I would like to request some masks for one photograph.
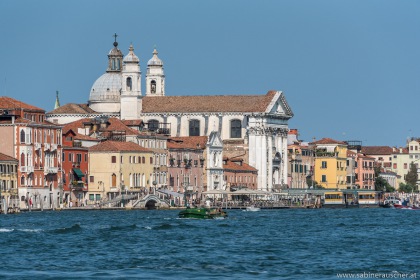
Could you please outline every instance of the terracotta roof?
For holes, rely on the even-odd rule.
[[[350,156],[355,156],[358,154],[350,150],[347,150],[347,154],[348,158]]]
[[[265,95],[225,95],[219,96],[215,95],[211,96],[207,95],[197,96],[157,96],[153,97],[147,96],[143,97],[142,110],[143,113],[168,112],[187,112],[185,113],[194,112],[265,112],[268,106],[277,92],[275,91],[270,91]]]
[[[408,154],[409,152],[408,148],[399,148],[393,151],[395,152],[392,153],[396,154],[394,153],[399,154]]]
[[[335,140],[330,138],[323,138],[319,140],[311,143],[309,144],[337,144],[346,145],[347,147],[347,143],[340,141]]]
[[[191,136],[187,137],[174,137],[168,138],[167,144],[167,148],[170,149],[200,149],[202,150],[206,148],[206,146],[208,138],[207,136]]]
[[[141,120],[122,120],[123,123],[128,126],[139,126],[144,122]]]
[[[358,153],[358,157],[361,158],[370,159],[371,160],[375,160],[375,158],[371,156],[363,154],[364,153]]]
[[[62,125],[57,124],[44,120],[42,122],[36,121],[34,121],[27,119],[19,117],[16,117],[16,119],[14,121],[15,124],[35,124],[39,125],[40,124],[57,127],[62,127]],[[7,119],[0,120],[0,124],[11,124],[13,119],[9,118]]]
[[[0,153],[0,161],[13,161],[18,162],[18,160],[12,157],[2,153]]]
[[[82,104],[68,103],[54,110],[47,113],[48,114],[86,114],[95,113],[97,112],[93,110],[86,104]]]
[[[27,104],[17,100],[10,97],[1,96],[0,99],[0,109],[20,109],[33,110],[45,112],[45,110],[38,107]]]
[[[108,120],[110,123],[106,130],[107,131],[125,131],[126,135],[138,135],[139,133],[138,131],[131,128],[124,124],[120,119],[116,118],[109,118]]]
[[[89,148],[89,152],[102,152],[100,151],[107,152],[150,152],[150,150],[132,142],[127,142],[109,141],[105,141],[98,144]]]
[[[250,171],[257,172],[258,170],[251,166],[243,162],[242,161],[242,165],[239,165],[232,161],[228,160],[227,160],[226,164],[223,164],[223,169],[227,170],[238,171]]]
[[[131,128],[130,128],[117,118],[109,118],[106,120],[110,123],[106,129],[101,129],[98,131],[104,132],[123,131],[128,135],[137,135],[140,133],[139,132]],[[78,128],[83,128],[85,127],[84,123],[89,123],[94,121],[94,119],[90,118],[85,118],[66,124],[63,128],[63,132],[64,134],[71,130],[77,134],[77,136],[82,135],[78,133]],[[93,131],[88,132],[93,134]]]
[[[362,146],[361,151],[363,154],[370,155],[390,155],[393,153],[393,149],[391,147],[387,146]]]

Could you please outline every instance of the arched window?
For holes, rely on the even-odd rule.
[[[131,91],[132,89],[132,81],[131,77],[128,77],[126,80],[126,89],[127,91]]]
[[[159,127],[159,121],[155,120],[150,120],[149,119],[148,124],[149,131],[156,131]]]
[[[150,84],[151,89],[151,93],[155,94],[156,92],[156,81],[154,80],[152,80]]]
[[[23,130],[21,130],[20,135],[20,141],[21,143],[25,143],[25,131]]]
[[[199,136],[200,134],[200,121],[198,120],[190,120],[189,125],[189,136]]]
[[[22,153],[20,159],[20,165],[22,166],[26,166],[26,159],[25,161],[26,158],[24,153]]]
[[[230,138],[241,138],[241,121],[239,120],[232,120],[231,122],[230,135],[231,133]]]

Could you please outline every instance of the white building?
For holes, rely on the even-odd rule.
[[[95,81],[91,89],[88,105],[69,104],[58,108],[47,114],[47,120],[61,124],[83,118],[104,115],[112,117],[118,117],[123,120],[142,120],[146,129],[174,137],[187,136],[209,136],[213,131],[217,131],[223,141],[223,146],[231,152],[235,151],[243,157],[244,161],[258,170],[258,188],[262,190],[270,190],[275,186],[279,186],[287,183],[287,144],[288,120],[292,117],[293,113],[281,91],[270,91],[263,95],[232,95],[210,96],[166,96],[163,62],[158,58],[156,48],[153,52],[153,56],[148,62],[146,77],[146,91],[143,96],[141,89],[141,72],[138,58],[134,53],[133,46],[130,46],[128,55],[124,57],[122,53],[118,48],[118,43],[114,41],[114,48],[108,53],[108,67],[105,73]],[[214,185],[208,187],[214,190]]]

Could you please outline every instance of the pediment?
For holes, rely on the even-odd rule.
[[[287,102],[283,92],[277,92],[279,93],[275,95],[270,103],[267,108],[266,113],[270,113],[271,114],[287,116],[291,117],[294,115],[290,107]]]
[[[219,132],[214,131],[210,133],[208,144],[211,147],[223,147],[223,142],[220,136]]]

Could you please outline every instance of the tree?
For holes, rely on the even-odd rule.
[[[306,179],[306,184],[307,182],[308,187],[312,187],[312,186],[316,189],[323,188],[321,184],[320,186],[317,181],[314,180],[313,181],[309,175]]]
[[[377,176],[375,180],[375,190],[378,191],[383,191],[385,190],[387,192],[394,192],[395,190],[383,177]]]
[[[410,169],[406,175],[405,179],[406,183],[407,184],[411,186],[413,190],[416,190],[418,177],[417,170],[417,166],[413,163],[415,162],[411,162],[410,167]]]
[[[402,192],[407,193],[411,193],[413,191],[413,187],[412,186],[408,184],[400,183],[399,187],[399,191]]]

